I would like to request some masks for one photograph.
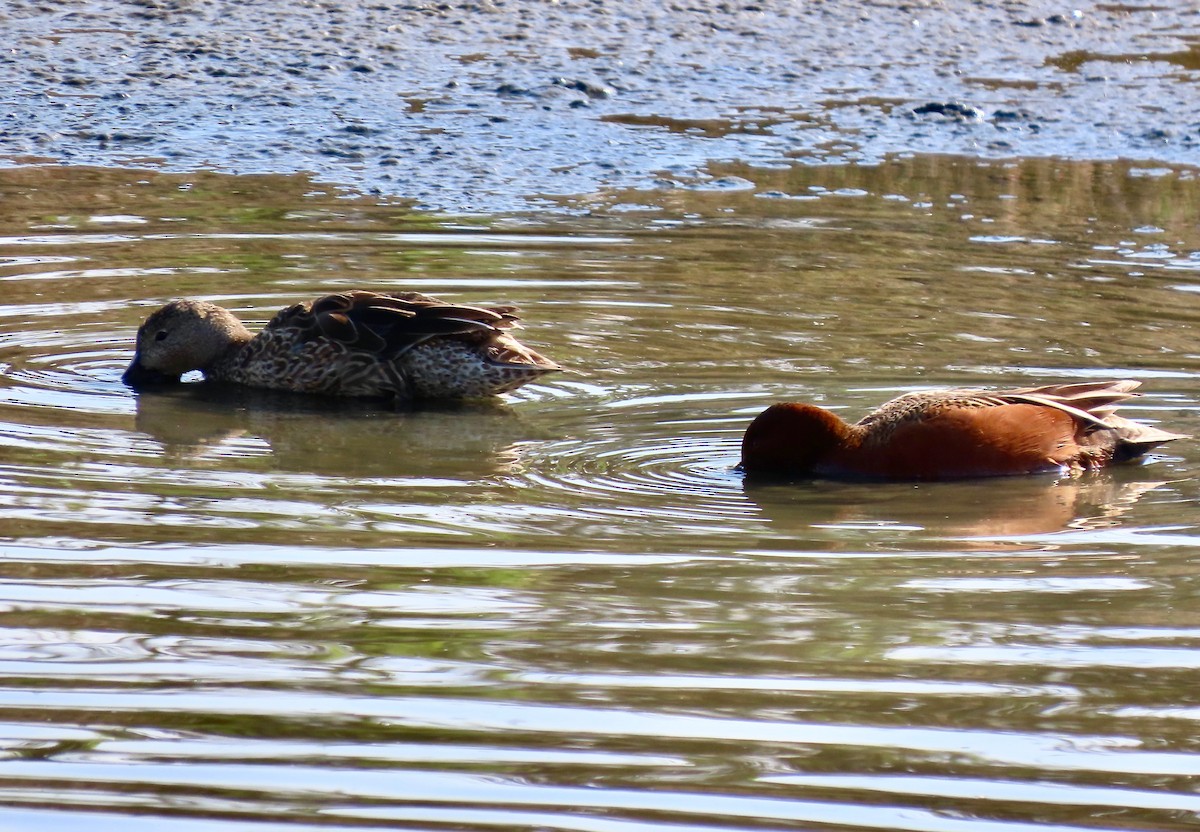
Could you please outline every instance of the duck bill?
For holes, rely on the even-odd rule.
[[[122,382],[128,386],[136,390],[172,384],[179,382],[179,376],[174,376],[147,368],[141,363],[140,354],[135,353],[134,357],[122,376]]]

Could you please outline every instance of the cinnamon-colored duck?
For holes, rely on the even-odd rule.
[[[832,412],[810,404],[786,403],[772,405],[750,424],[743,439],[741,468],[749,475],[806,476],[900,480],[936,480],[1022,474],[1055,470],[1077,472],[1137,458],[1156,446],[1185,436],[1119,417],[1114,413],[1116,404],[1135,395],[1139,381],[1125,380],[1056,385],[1003,391],[956,389],[910,393],[893,399],[852,425]]]

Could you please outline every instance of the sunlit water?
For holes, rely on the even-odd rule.
[[[741,430],[770,401],[814,400],[854,418],[897,392],[939,385],[1012,385],[1106,377],[1143,378],[1145,394],[1125,414],[1200,435],[1200,185],[1190,173],[1136,165],[1006,164],[915,158],[876,168],[715,171],[713,179],[573,201],[544,218],[435,218],[339,197],[296,177],[231,178],[47,169],[0,173],[0,786],[3,829],[235,830],[240,829],[699,830],[798,829],[990,832],[1195,829],[1200,820],[1200,578],[1200,449],[1177,442],[1142,464],[1098,475],[925,485],[809,483],[749,487],[735,470]],[[571,368],[495,404],[410,410],[208,390],[202,384],[138,398],[119,382],[137,324],[158,304],[181,295],[217,300],[257,324],[293,300],[347,287],[422,291],[470,303],[514,301],[525,309],[527,342]]]

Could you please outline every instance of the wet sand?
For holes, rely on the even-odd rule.
[[[293,2],[270,4],[158,0],[51,3],[9,0],[0,15],[11,48],[0,57],[4,105],[0,113],[0,155],[8,165],[37,161],[249,173],[306,171],[352,190],[451,212],[521,211],[562,205],[559,196],[629,188],[702,186],[709,162],[737,160],[759,166],[831,162],[868,162],[907,152],[1147,160],[1190,165],[1200,159],[1200,9],[1178,0],[1142,5],[1105,3],[761,2],[662,5],[654,2]]]

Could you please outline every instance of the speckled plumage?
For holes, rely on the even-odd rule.
[[[384,294],[359,290],[334,294],[283,309],[255,336],[231,312],[213,304],[190,300],[174,301],[151,315],[139,330],[135,356],[122,379],[133,387],[178,379],[185,371],[200,370],[207,379],[262,388],[341,396],[394,398],[399,400],[478,398],[508,392],[546,373],[560,369],[558,365],[519,343],[508,331],[519,326],[515,306],[477,307],[452,304],[417,293]]]

